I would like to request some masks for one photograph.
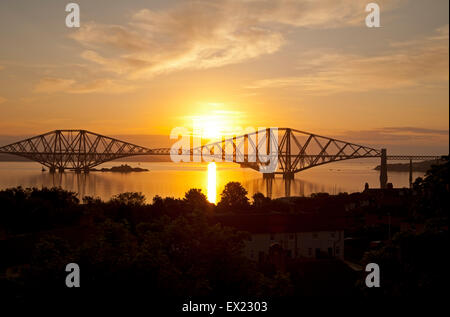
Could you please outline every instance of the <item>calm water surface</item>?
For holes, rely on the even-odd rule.
[[[183,163],[159,162],[125,163],[135,167],[147,168],[150,172],[136,172],[127,174],[106,172],[92,172],[88,174],[77,174],[73,172],[57,173],[42,172],[40,164],[32,162],[0,162],[0,189],[18,186],[27,187],[47,187],[60,186],[68,190],[76,192],[80,197],[87,196],[99,197],[106,200],[119,193],[130,191],[143,192],[149,202],[156,195],[164,197],[183,197],[185,192],[191,188],[200,188],[208,197],[210,201],[218,200],[225,184],[231,181],[238,181],[249,191],[249,197],[255,193],[260,192],[273,198],[286,196],[287,192],[291,196],[308,196],[312,193],[319,192],[328,192],[334,194],[341,192],[354,192],[363,190],[366,181],[372,187],[379,187],[379,172],[372,169],[378,164],[377,160],[368,159],[332,163],[310,169],[296,174],[295,179],[289,183],[284,182],[280,175],[272,181],[263,180],[262,174],[250,169],[245,169],[231,163],[216,163],[215,168],[205,163]],[[388,177],[395,187],[408,187],[409,174],[400,172],[390,172]],[[122,164],[121,162],[109,162],[99,166],[108,168]],[[424,175],[422,173],[414,173],[414,178]]]

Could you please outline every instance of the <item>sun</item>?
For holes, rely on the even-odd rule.
[[[229,138],[234,136],[242,130],[242,124],[245,117],[245,113],[237,109],[238,106],[231,104],[227,104],[219,102],[195,102],[190,108],[191,113],[183,116],[184,126],[191,130],[194,137],[198,137],[207,142],[213,142],[221,140],[223,138]]]
[[[216,115],[205,115],[196,117],[193,122],[194,128],[194,133],[200,136],[205,139],[220,139],[224,135],[226,126],[226,121],[223,117]]]
[[[221,111],[223,112],[218,112],[208,113],[200,115],[191,116],[193,128],[193,134],[205,140],[219,140],[223,137],[229,137],[233,135],[236,131],[236,126],[235,122],[237,121],[231,113]]]

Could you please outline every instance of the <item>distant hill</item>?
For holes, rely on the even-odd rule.
[[[14,155],[8,154],[0,154],[0,162],[4,162],[7,161],[11,162],[11,161],[15,162],[15,161],[19,162],[24,161],[31,161],[27,159],[26,158]]]
[[[413,171],[418,172],[425,172],[430,169],[432,165],[441,164],[435,160],[427,160],[425,161],[417,162],[413,162]],[[399,172],[409,172],[409,162],[405,163],[403,163],[387,164],[387,169],[388,171]],[[380,164],[373,169],[376,170],[380,170]]]

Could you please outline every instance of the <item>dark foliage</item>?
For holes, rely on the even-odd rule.
[[[415,221],[428,224],[424,233],[398,233],[391,242],[365,254],[362,264],[374,262],[382,267],[382,289],[370,289],[364,288],[364,278],[359,281],[359,293],[392,295],[403,294],[413,295],[434,294],[447,285],[448,280],[447,267],[449,187],[448,162],[431,169],[423,179],[418,179],[414,184],[414,193],[397,200],[390,206],[384,206],[363,193],[332,195],[319,193],[311,197],[296,197],[271,200],[260,193],[253,195],[252,205],[241,183],[227,183],[217,206],[208,202],[206,196],[198,189],[190,189],[182,199],[155,197],[149,204],[141,193],[122,193],[105,202],[95,197],[84,197],[81,205],[74,193],[57,188],[47,189],[26,189],[19,187],[0,191],[0,232],[8,238],[0,240],[0,270],[15,268],[8,278],[0,278],[0,287],[12,298],[26,298],[40,294],[67,292],[65,285],[65,266],[72,262],[78,263],[82,269],[83,290],[93,294],[126,295],[144,294],[148,296],[242,295],[269,296],[339,294],[354,295],[357,289],[352,283],[356,278],[354,272],[346,271],[344,264],[331,261],[297,263],[290,260],[283,272],[277,271],[272,264],[258,265],[242,255],[243,243],[249,234],[209,221],[215,212],[225,216],[242,213],[289,213],[306,212],[324,217],[341,213],[357,219],[362,210],[409,217]],[[367,228],[355,221],[354,235],[364,236],[369,241],[388,232],[383,226]],[[353,203],[367,200],[370,205],[358,206]],[[352,211],[347,211],[347,206],[356,205]]]
[[[65,265],[75,261],[82,269],[83,291],[124,296],[144,291],[147,296],[244,295],[268,295],[284,292],[276,287],[284,284],[278,281],[279,277],[266,277],[257,270],[256,266],[241,254],[244,239],[249,236],[232,228],[209,224],[208,219],[215,207],[207,201],[205,195],[198,189],[189,190],[183,199],[155,197],[152,204],[145,204],[145,197],[139,193],[123,193],[106,202],[90,197],[83,198],[84,205],[79,203],[74,194],[60,189],[29,189],[15,188],[0,192],[1,202],[6,208],[2,209],[1,227],[6,229],[14,237],[19,233],[33,233],[25,243],[30,247],[17,249],[25,256],[14,255],[22,271],[16,277],[0,283],[12,291],[9,296],[26,298],[41,293],[55,293],[67,291],[65,284]],[[8,242],[17,243],[12,237]],[[13,264],[5,262],[7,267]]]

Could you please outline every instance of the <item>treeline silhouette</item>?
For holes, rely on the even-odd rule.
[[[445,164],[433,165],[427,172],[424,178],[420,177],[414,182],[408,208],[408,221],[415,226],[423,225],[424,229],[420,232],[406,231],[395,234],[391,241],[376,250],[371,250],[365,253],[361,262],[364,265],[368,263],[376,263],[382,268],[381,279],[382,287],[375,289],[366,289],[363,278],[358,282],[360,289],[366,294],[373,294],[397,296],[419,296],[423,299],[428,297],[441,298],[448,295],[449,275],[449,256],[447,251],[449,246],[448,227],[448,219],[450,207],[450,188],[449,183],[450,175],[448,156]]]
[[[13,188],[0,191],[0,223],[9,244],[11,257],[2,259],[2,269],[21,263],[27,263],[19,267],[20,271],[14,279],[1,279],[1,287],[11,290],[10,295],[26,298],[35,296],[43,291],[58,292],[65,289],[66,265],[73,262],[80,266],[82,278],[82,290],[97,291],[102,294],[127,295],[144,289],[146,296],[256,295],[288,295],[292,290],[289,279],[281,274],[265,275],[257,269],[256,265],[242,255],[243,240],[248,237],[247,233],[217,224],[211,224],[208,218],[216,209],[222,211],[234,209],[241,211],[246,208],[253,208],[246,197],[247,193],[239,183],[229,183],[222,194],[222,198],[217,207],[207,201],[206,196],[198,189],[190,189],[183,199],[163,198],[156,196],[150,204],[145,204],[145,197],[140,193],[122,193],[105,202],[97,198],[85,197],[82,205],[74,193],[58,188]]]
[[[2,255],[0,262],[0,272],[5,272],[0,281],[0,288],[6,291],[6,296],[24,301],[40,294],[65,294],[65,265],[76,262],[81,268],[81,291],[108,296],[134,296],[143,292],[148,296],[275,296],[298,295],[415,294],[435,293],[441,290],[448,281],[447,266],[449,191],[449,161],[429,170],[425,177],[417,179],[411,194],[402,200],[403,208],[400,213],[412,222],[425,224],[426,230],[422,233],[398,233],[381,248],[364,253],[362,263],[377,262],[382,269],[382,289],[366,289],[364,282],[365,274],[356,276],[342,269],[343,263],[336,260],[331,266],[325,263],[307,265],[291,262],[283,273],[270,264],[260,265],[243,256],[242,251],[245,239],[249,239],[249,234],[210,220],[218,214],[239,214],[300,213],[306,210],[321,215],[326,222],[328,215],[340,212],[350,217],[354,216],[344,208],[349,201],[362,200],[362,193],[331,195],[321,193],[308,197],[298,197],[287,199],[269,199],[259,192],[248,199],[247,192],[239,183],[233,182],[227,184],[217,205],[211,204],[199,189],[190,189],[182,199],[154,197],[150,204],[141,193],[121,193],[106,201],[86,196],[81,203],[75,193],[58,188],[13,188],[0,191],[0,251]],[[378,204],[377,212],[397,212],[389,207]],[[369,229],[361,225],[359,233]]]

